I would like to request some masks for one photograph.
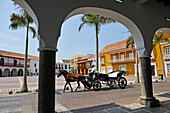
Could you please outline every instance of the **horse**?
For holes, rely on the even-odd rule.
[[[84,86],[84,91],[86,88],[87,81],[86,83],[85,78],[83,75],[78,74],[74,74],[74,75],[70,73],[66,72],[68,71],[63,70],[59,70],[58,73],[57,77],[60,77],[62,74],[64,76],[66,83],[64,87],[63,93],[64,92],[65,92],[66,85],[69,84],[70,88],[71,88],[71,92],[73,92],[73,88],[71,86],[70,82],[76,82],[76,80],[78,85],[75,90],[76,92],[77,90],[80,86],[80,81]]]

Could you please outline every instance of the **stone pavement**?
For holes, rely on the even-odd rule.
[[[161,104],[160,107],[151,108],[145,107],[144,106],[137,103],[134,103],[126,105],[116,107],[102,110],[96,111],[89,112],[87,113],[166,113],[170,113],[170,93],[163,93],[165,94],[157,95],[153,95],[156,96],[157,99],[159,99]],[[58,109],[56,109],[56,112],[59,113],[77,113],[79,112],[69,111],[64,107],[62,105],[58,105]],[[86,113],[88,112],[84,112],[85,113]]]

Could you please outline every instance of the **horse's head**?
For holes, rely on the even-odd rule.
[[[57,77],[61,77],[59,76],[64,75],[64,76],[69,72],[67,72],[63,70],[59,70],[57,76]]]
[[[62,75],[62,71],[60,71],[62,70],[58,71],[57,77],[60,77]]]

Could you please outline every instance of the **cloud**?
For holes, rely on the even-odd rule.
[[[0,33],[0,38],[5,38],[15,41],[19,40],[19,38],[15,36],[10,35],[2,33]]]

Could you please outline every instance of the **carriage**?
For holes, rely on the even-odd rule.
[[[114,71],[107,74],[105,74],[94,72],[91,73],[87,76],[85,76],[85,81],[87,82],[86,87],[87,89],[91,89],[92,86],[94,90],[98,91],[100,90],[102,86],[101,81],[104,85],[105,84],[111,87],[112,87],[116,85],[117,85],[122,89],[124,89],[127,85],[127,81],[125,77],[122,77],[123,74],[124,76],[124,71]]]

